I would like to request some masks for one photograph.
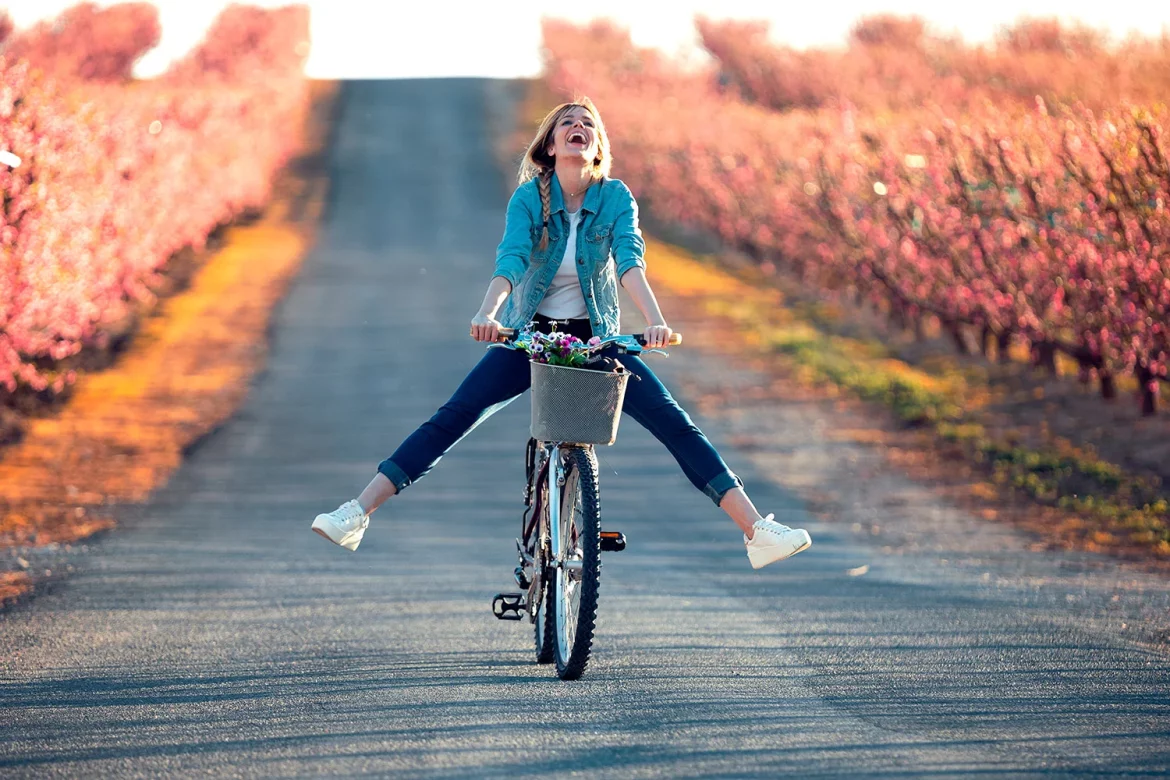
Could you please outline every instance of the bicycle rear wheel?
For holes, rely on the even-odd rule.
[[[563,680],[578,679],[585,670],[590,654],[596,618],[600,573],[600,511],[597,461],[592,447],[569,447],[559,450],[564,461],[565,474],[560,513],[560,549],[551,551],[554,555],[551,587],[555,617],[554,656],[558,677]]]

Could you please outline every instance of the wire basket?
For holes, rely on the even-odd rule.
[[[537,440],[610,445],[615,441],[626,387],[630,374],[623,368],[618,371],[603,371],[531,362],[531,436]]]

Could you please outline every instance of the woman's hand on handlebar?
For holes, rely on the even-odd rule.
[[[493,342],[497,341],[499,336],[500,322],[490,316],[482,314],[477,314],[472,320],[470,326],[470,334],[474,340],[481,342]]]
[[[643,337],[646,348],[661,348],[669,345],[673,331],[670,327],[664,324],[649,325],[643,332]]]

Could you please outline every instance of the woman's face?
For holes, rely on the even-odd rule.
[[[553,129],[552,141],[549,152],[553,157],[580,161],[584,163],[592,163],[597,154],[597,141],[596,124],[591,113],[583,107],[572,107],[558,119]]]

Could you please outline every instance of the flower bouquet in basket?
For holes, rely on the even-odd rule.
[[[514,345],[529,355],[532,375],[532,412],[531,435],[536,439],[548,441],[571,441],[581,443],[611,444],[615,440],[627,382],[631,374],[616,359],[600,356],[601,339],[595,336],[586,342],[572,335],[555,331],[546,334],[534,331],[531,323],[517,336]]]
[[[533,330],[531,322],[519,335],[514,342],[516,347],[526,352],[533,362],[552,365],[582,368],[590,368],[601,347],[601,338],[594,336],[587,343],[575,336],[557,331],[547,334]]]

